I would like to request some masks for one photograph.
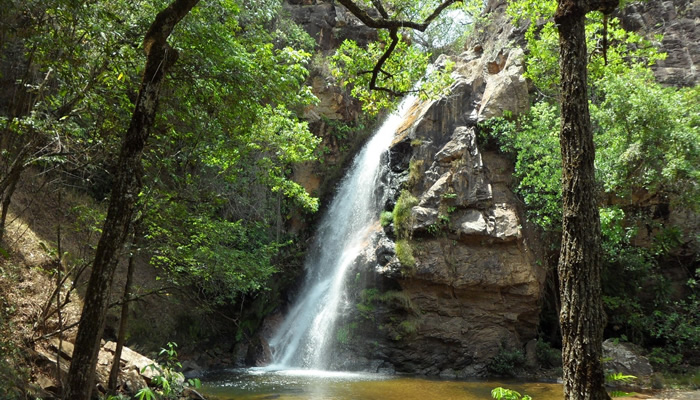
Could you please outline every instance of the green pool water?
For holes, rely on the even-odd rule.
[[[296,400],[447,400],[491,399],[490,392],[494,387],[501,386],[516,390],[522,394],[528,394],[538,400],[563,400],[562,385],[553,383],[529,383],[505,381],[463,381],[430,379],[418,377],[392,376],[376,374],[299,370],[272,371],[260,369],[222,371],[208,375],[203,381],[202,393],[213,399],[226,400],[261,400],[265,399]]]

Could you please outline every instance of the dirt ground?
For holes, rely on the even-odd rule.
[[[25,178],[13,196],[0,261],[0,320],[5,328],[0,341],[15,353],[14,367],[7,369],[17,371],[18,379],[30,379],[35,395],[59,386],[55,367],[47,368],[44,361],[51,352],[51,343],[61,335],[62,340],[74,341],[82,305],[82,298],[89,273],[89,267],[99,235],[105,204],[99,204],[87,195],[60,188],[30,170]],[[155,351],[168,342],[168,333],[173,331],[178,310],[182,305],[174,304],[168,299],[151,296],[133,304],[134,325],[142,337],[154,337],[152,344],[143,346],[142,351]],[[137,266],[134,280],[139,291],[143,293],[156,289],[164,283],[156,281],[156,272],[141,258]],[[116,273],[112,293],[114,303],[122,296],[126,272],[125,256]],[[118,321],[118,306],[108,312],[107,335],[115,334]]]

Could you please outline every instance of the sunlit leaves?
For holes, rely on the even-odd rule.
[[[529,113],[521,117],[516,121],[509,121],[503,118],[490,119],[486,124],[500,144],[503,151],[515,155],[515,176],[518,180],[517,193],[522,196],[528,208],[528,218],[546,230],[558,230],[561,222],[561,158],[559,150],[559,111],[557,107],[546,102],[541,102],[534,105]]]
[[[624,74],[607,73],[598,83],[598,94],[604,99],[601,104],[591,104],[591,112],[596,125],[596,140],[598,149],[597,168],[599,179],[603,182],[605,190],[623,198],[641,188],[663,197],[669,196],[696,209],[700,206],[700,190],[697,185],[700,174],[700,130],[698,123],[700,91],[697,87],[684,89],[664,88],[655,82],[652,72],[639,66]]]
[[[147,176],[143,199],[148,233],[148,243],[154,254],[153,263],[169,272],[168,276],[176,283],[198,287],[207,301],[218,303],[231,300],[240,294],[262,289],[275,269],[274,259],[287,241],[281,226],[292,210],[316,211],[319,203],[303,187],[291,180],[291,170],[296,163],[312,160],[319,140],[309,132],[307,124],[299,119],[305,107],[317,101],[305,83],[310,53],[288,47],[277,47],[269,34],[258,35],[270,21],[269,10],[254,10],[254,2],[239,5],[226,1],[214,1],[205,3],[186,19],[172,39],[173,45],[180,49],[180,58],[173,68],[162,98],[160,114],[145,161]],[[276,7],[278,1],[264,3]]]
[[[343,43],[331,60],[332,73],[340,82],[342,87],[348,87],[352,95],[362,102],[364,110],[373,114],[384,108],[391,106],[396,99],[389,93],[383,91],[371,90],[369,86],[375,64],[384,52],[389,40],[388,34],[385,30],[379,32],[380,41],[370,43],[366,49],[359,46],[353,41],[347,40]],[[407,92],[413,88],[413,84],[423,75],[429,62],[429,54],[421,52],[407,43],[399,36],[399,41],[392,55],[386,62],[378,76],[376,85],[398,93]]]
[[[558,34],[553,18],[557,2],[553,0],[517,0],[508,3],[507,13],[516,24],[529,23],[525,36],[529,52],[526,59],[527,68],[525,74],[544,95],[551,96],[558,94],[559,76]],[[633,32],[629,32],[621,28],[619,19],[610,17],[607,22],[607,46],[604,46],[604,27],[603,14],[599,12],[587,13],[586,30],[586,43],[589,54],[588,64],[589,81],[594,82],[602,78],[604,72],[623,73],[633,65],[651,65],[665,57],[665,53],[659,53],[650,41]]]
[[[447,62],[441,68],[437,68],[425,76],[430,59],[430,54],[421,51],[416,47],[410,45],[399,36],[399,41],[394,51],[379,72],[376,86],[388,90],[371,90],[370,82],[376,61],[383,55],[389,39],[386,32],[380,31],[380,41],[370,43],[366,49],[359,46],[354,41],[346,40],[331,59],[332,75],[338,79],[342,87],[348,88],[353,96],[361,101],[364,110],[370,114],[376,114],[381,110],[392,106],[397,100],[396,94],[416,92],[423,98],[433,98],[440,95],[445,94],[452,80],[450,73],[454,64]],[[423,84],[419,87],[414,86],[421,78],[425,78]]]
[[[166,204],[164,199],[151,211],[147,226],[147,236],[153,256],[151,261],[154,265],[167,271],[171,280],[178,284],[197,286],[203,299],[218,304],[233,300],[239,294],[261,289],[269,276],[276,271],[271,261],[280,246],[269,239],[265,226],[239,221],[232,222],[211,217],[203,210],[192,210],[176,203]]]

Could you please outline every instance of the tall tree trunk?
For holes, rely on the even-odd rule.
[[[109,207],[102,234],[97,247],[90,278],[87,287],[68,379],[68,386],[64,392],[64,398],[72,400],[90,400],[94,383],[95,370],[100,341],[102,336],[112,281],[118,258],[117,254],[126,239],[141,185],[140,181],[142,174],[141,156],[147,139],[154,122],[160,89],[166,72],[177,60],[177,52],[168,45],[167,40],[174,28],[200,0],[175,0],[165,9],[158,14],[144,37],[144,50],[146,54],[146,65],[130,125],[124,136],[118,162],[118,170],[112,190]]]
[[[561,81],[562,91],[562,116],[560,136],[562,160],[563,226],[561,251],[558,268],[561,300],[560,322],[562,331],[562,351],[565,399],[570,400],[606,400],[610,398],[604,387],[604,375],[602,365],[602,341],[605,318],[602,302],[600,279],[601,269],[600,220],[597,206],[594,168],[595,152],[589,114],[587,90],[587,53],[585,35],[585,16],[588,11],[600,9],[604,6],[615,8],[618,2],[596,3],[585,0],[560,0],[555,18],[559,32]]]

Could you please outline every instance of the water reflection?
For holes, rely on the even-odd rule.
[[[209,375],[204,382],[202,392],[214,399],[225,400],[261,400],[265,399],[294,400],[464,400],[489,399],[491,389],[498,386],[507,387],[530,395],[538,400],[559,400],[563,398],[561,385],[552,383],[527,383],[512,381],[457,381],[374,374],[308,370],[281,370],[277,371],[266,369],[232,370],[222,371]]]

